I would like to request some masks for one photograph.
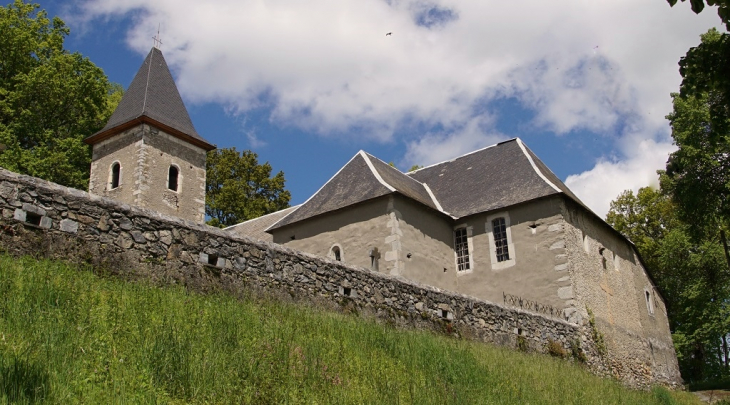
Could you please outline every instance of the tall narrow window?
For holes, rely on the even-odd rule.
[[[341,251],[339,247],[338,246],[334,246],[332,249],[332,253],[335,260],[337,261],[341,261]]]
[[[496,253],[497,262],[501,262],[509,260],[508,240],[507,236],[505,218],[501,217],[493,220],[492,222],[494,242],[495,243]]]
[[[454,231],[454,246],[456,255],[457,265],[457,271],[465,271],[470,269],[470,263],[468,243],[467,228],[459,228]]]
[[[645,295],[648,313],[651,315],[655,314],[654,313],[654,309],[651,297],[651,294],[649,290],[645,290]]]
[[[170,166],[169,170],[168,179],[168,189],[175,191],[178,191],[178,182],[179,170],[178,168],[174,166]]]
[[[120,163],[118,162],[114,162],[111,168],[111,180],[110,189],[114,189],[118,187],[119,187],[120,181]]]

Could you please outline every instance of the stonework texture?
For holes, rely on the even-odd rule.
[[[93,145],[93,150],[89,189],[90,193],[111,198],[125,203],[156,210],[162,213],[197,222],[203,222],[205,215],[205,198],[206,152],[202,149],[181,140],[147,124],[141,124]],[[168,170],[172,164],[179,169],[178,191],[168,190]],[[111,189],[111,168],[116,161],[121,165],[119,187]]]
[[[653,322],[660,324],[667,321],[659,304],[652,318],[642,317],[638,308],[624,321],[616,321],[626,309],[617,306],[615,313],[598,309],[606,293],[586,275],[559,281],[572,272],[574,266],[561,267],[567,262],[561,255],[579,254],[587,262],[594,259],[603,272],[602,261],[581,252],[584,245],[579,236],[581,221],[578,213],[564,220],[558,215],[539,225],[535,234],[544,233],[549,259],[555,264],[553,289],[572,288],[562,294],[561,300],[582,300],[595,314],[595,322],[608,348],[607,352],[596,344],[596,327],[592,327],[585,309],[571,303],[581,315],[567,320],[431,287],[390,274],[393,264],[382,259],[381,272],[309,254],[280,245],[237,236],[212,227],[72,189],[0,169],[0,248],[12,254],[28,254],[90,264],[101,270],[127,278],[143,278],[162,284],[180,284],[199,292],[226,291],[236,295],[259,293],[296,301],[315,303],[378,318],[396,325],[423,328],[514,348],[520,346],[532,351],[546,352],[549,341],[558,342],[567,352],[580,350],[585,356],[588,368],[599,375],[613,376],[632,386],[645,388],[653,384],[676,386],[681,382],[674,358],[669,358],[671,342],[660,336],[640,336],[636,339],[621,331],[636,323]],[[397,239],[385,241],[394,234],[413,232],[401,222],[394,232],[393,208],[386,199],[372,204],[373,213],[362,213],[383,222],[384,231],[375,231],[383,242],[381,253],[391,252]],[[620,271],[633,275],[633,283],[647,282],[629,265],[618,260]],[[609,237],[604,241],[596,230],[595,240],[609,247]],[[408,258],[399,253],[398,259],[408,271]],[[408,220],[408,216],[395,214],[395,221]],[[533,227],[525,230],[531,236]]]

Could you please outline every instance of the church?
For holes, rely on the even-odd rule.
[[[614,355],[650,365],[657,374],[678,375],[677,361],[672,342],[665,303],[632,243],[590,210],[520,139],[516,138],[405,174],[363,151],[357,153],[305,203],[224,229],[231,234],[272,242],[301,251],[471,297],[559,317],[574,324],[591,324]],[[105,128],[85,140],[93,147],[89,192],[199,223],[205,220],[205,158],[216,147],[197,134],[160,50],[153,47]]]

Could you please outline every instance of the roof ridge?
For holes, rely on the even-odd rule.
[[[420,185],[421,185],[425,184],[409,176],[408,175],[408,174],[403,172],[387,163],[383,160],[367,152],[363,152],[371,158],[373,158],[388,166],[389,167],[407,178],[415,182]]]
[[[425,183],[421,183],[426,190],[429,195],[437,208],[439,211],[455,219],[457,218],[444,210],[440,203],[433,193],[429,186],[424,182]]]
[[[544,181],[556,191],[559,193],[563,193],[563,191],[559,188],[547,178],[537,166],[532,158],[527,152],[525,146],[519,138],[515,138],[519,146],[523,153],[530,163],[533,169],[543,181]]]
[[[371,172],[380,183],[387,188],[392,192],[398,191],[391,185],[384,180],[380,174],[374,167],[368,156],[368,153],[361,150],[357,153],[362,156]]]
[[[459,159],[482,151],[487,149],[492,148],[501,144],[519,139],[518,136],[510,139],[493,144],[464,154],[456,157],[426,166],[420,168],[409,172],[404,174],[409,176],[420,171],[440,165],[445,163],[449,163]]]
[[[443,209],[440,203],[437,199],[428,185],[413,178],[404,173],[382,160],[368,153],[363,151],[365,155],[376,160],[385,165],[396,172],[404,178],[406,178],[420,186],[424,188],[433,203],[435,208],[440,212],[453,218],[455,217]],[[415,201],[419,201],[411,197],[406,195],[406,197]],[[403,194],[403,192],[396,189],[392,190]]]
[[[146,80],[146,84],[145,88],[144,97],[141,114],[145,113],[146,106],[149,89],[150,76],[151,76],[152,61],[154,56],[154,50],[151,50],[150,55],[150,57],[148,67],[148,71]]]
[[[353,156],[347,163],[340,167],[338,171],[314,193],[305,201],[297,207],[300,208],[306,204],[322,191],[322,189],[339,175],[341,171],[350,164],[356,157],[360,155],[361,150]],[[293,210],[289,213],[264,230],[264,232],[268,232],[268,230],[274,227],[279,223],[283,221],[299,209]]]

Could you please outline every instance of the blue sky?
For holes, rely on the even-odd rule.
[[[404,171],[414,164],[428,165],[514,137],[519,137],[601,217],[619,192],[656,183],[655,170],[662,169],[668,153],[673,150],[665,115],[671,111],[670,92],[679,90],[678,61],[709,27],[720,26],[714,8],[696,16],[684,2],[671,9],[664,0],[561,1],[423,0],[208,0],[113,0],[39,1],[50,15],[59,15],[72,29],[65,48],[85,54],[113,80],[127,87],[153,43],[152,38],[160,26],[163,50],[198,132],[216,146],[253,150],[276,171],[283,169],[294,205],[306,200],[361,148]]]

